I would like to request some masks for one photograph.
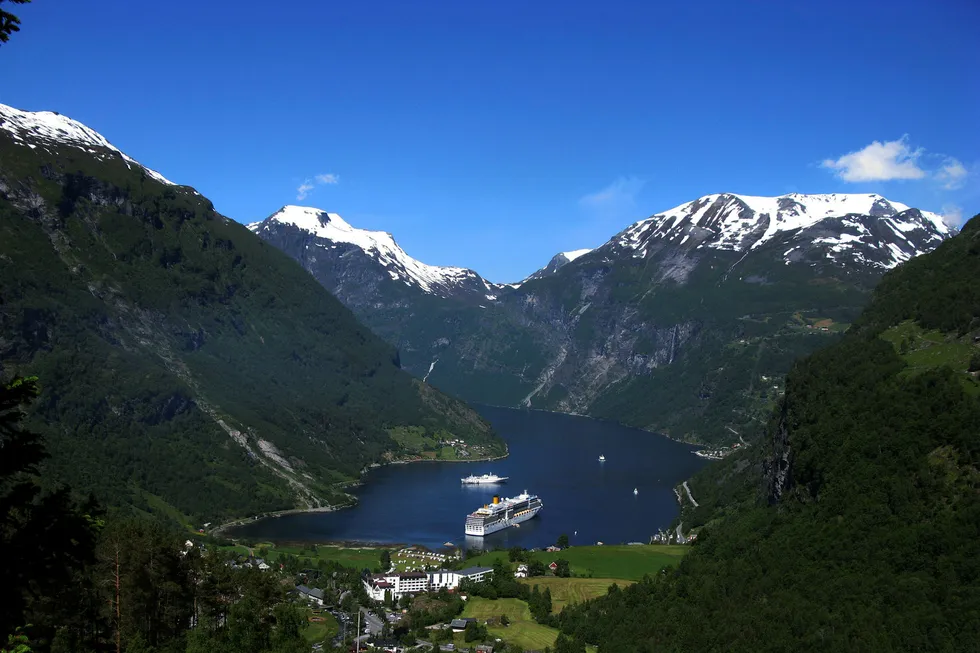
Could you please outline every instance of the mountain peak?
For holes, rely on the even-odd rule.
[[[845,243],[860,241],[871,244],[871,232],[886,228],[899,243],[903,252],[877,264],[886,267],[892,267],[917,254],[930,249],[939,241],[951,235],[951,231],[938,214],[918,210],[875,194],[808,194],[794,193],[773,197],[721,193],[704,196],[633,224],[611,240],[612,246],[633,250],[635,257],[645,257],[651,243],[666,240],[678,245],[690,242],[689,247],[745,252],[758,247],[784,233],[799,233],[830,219],[842,233],[839,244],[824,236],[819,242],[848,248]],[[926,249],[911,244],[907,234],[917,232]],[[866,224],[858,225],[850,217],[864,216]]]
[[[542,278],[556,273],[560,268],[594,250],[586,248],[568,251],[560,252],[552,257],[547,266],[539,269],[517,284],[512,284],[511,287],[517,287],[530,280]]]
[[[157,172],[141,164],[124,153],[108,141],[104,136],[81,123],[58,113],[49,111],[30,112],[17,109],[0,103],[0,131],[8,132],[14,140],[33,149],[39,147],[46,150],[51,146],[66,145],[84,150],[88,153],[100,159],[116,156],[122,158],[128,166],[134,164],[144,169],[149,176],[166,185],[176,185]]]
[[[408,255],[396,242],[389,232],[359,229],[349,224],[338,214],[311,207],[287,205],[265,220],[247,225],[250,230],[264,237],[271,234],[277,224],[295,228],[307,233],[317,241],[313,245],[317,247],[333,249],[341,245],[356,247],[384,268],[390,278],[410,286],[415,286],[427,293],[443,296],[457,294],[463,286],[478,288],[482,296],[491,301],[496,298],[494,285],[488,283],[471,270],[459,267],[428,265]]]

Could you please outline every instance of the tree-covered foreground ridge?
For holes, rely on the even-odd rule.
[[[0,387],[0,533],[0,585],[3,597],[0,612],[0,652],[13,653],[48,651],[61,653],[136,652],[308,653],[310,645],[300,634],[307,624],[306,612],[287,600],[286,589],[278,580],[255,569],[236,569],[200,546],[187,547],[175,523],[117,512],[108,514],[92,500],[79,501],[67,486],[45,491],[41,486],[51,484],[37,474],[47,453],[42,437],[22,427],[23,411],[38,395],[37,379],[17,377]]]
[[[199,523],[287,508],[337,506],[351,501],[342,489],[370,464],[426,453],[402,445],[406,431],[424,443],[463,439],[475,457],[504,454],[504,444],[475,412],[400,370],[398,352],[360,325],[352,314],[295,263],[235,222],[218,214],[209,201],[189,187],[176,185],[132,160],[86,126],[50,112],[29,113],[0,105],[0,379],[30,375],[39,377],[41,394],[30,413],[30,424],[49,444],[44,479],[61,480],[109,505],[132,505],[141,510],[183,515]]]
[[[910,261],[885,276],[868,307],[840,343],[797,362],[786,379],[786,393],[768,427],[765,443],[709,467],[690,482],[696,496],[715,497],[682,517],[703,527],[690,555],[677,568],[561,613],[562,631],[582,642],[598,644],[598,651],[894,651],[975,651],[980,637],[980,322],[980,215],[935,252]]]

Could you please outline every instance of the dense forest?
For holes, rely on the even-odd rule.
[[[23,411],[39,394],[35,379],[18,377],[0,387],[0,545],[0,585],[3,589],[3,608],[0,612],[0,648],[5,651],[48,651],[71,653],[110,651],[306,653],[310,647],[299,635],[305,616],[286,600],[286,588],[276,578],[253,569],[232,569],[214,549],[184,546],[185,537],[173,523],[118,512],[108,513],[91,500],[80,501],[67,486],[45,491],[36,472],[47,454],[42,437],[22,428]]]
[[[678,568],[592,601],[565,609],[560,618],[563,633],[576,642],[597,644],[599,653],[616,651],[905,650],[973,651],[980,636],[980,394],[975,365],[980,343],[980,215],[935,252],[913,260],[886,275],[867,310],[839,343],[797,362],[786,379],[786,393],[770,423],[765,444],[715,465],[699,479],[737,492],[726,504],[719,498],[697,521],[706,522],[692,552]]]
[[[51,451],[44,478],[65,481],[111,505],[134,505],[144,512],[184,514],[197,523],[285,508],[349,501],[338,485],[356,478],[365,466],[401,452],[389,432],[396,427],[416,427],[431,435],[452,434],[499,455],[505,448],[486,422],[466,406],[422,384],[400,369],[398,353],[358,323],[353,315],[294,262],[250,233],[245,227],[216,213],[210,202],[190,188],[170,185],[109,149],[96,146],[88,150],[0,128],[0,380],[27,374],[40,378],[41,394],[31,413],[32,427],[44,435]]]

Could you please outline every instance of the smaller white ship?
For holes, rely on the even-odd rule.
[[[484,474],[479,476],[473,475],[461,479],[461,484],[497,484],[506,482],[509,477],[501,477],[495,474]]]
[[[600,454],[598,458],[598,461],[601,462],[605,462],[606,459],[605,456]]]
[[[634,488],[633,493],[634,495],[638,495],[638,489],[636,488]]]

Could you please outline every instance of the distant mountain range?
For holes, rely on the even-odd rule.
[[[298,506],[329,506],[348,500],[342,489],[368,465],[419,452],[417,444],[459,437],[488,455],[503,453],[504,444],[474,411],[400,370],[398,352],[360,324],[351,312],[287,257],[233,221],[215,212],[211,203],[188,186],[178,186],[122,153],[101,135],[71,119],[51,112],[25,112],[0,104],[0,376],[37,375],[43,390],[30,424],[47,440],[49,476],[110,503],[206,520]]]
[[[632,224],[597,249],[558,253],[547,265],[517,284],[491,283],[472,270],[428,266],[408,256],[388,233],[357,230],[335,214],[291,205],[248,228],[295,259],[376,332],[400,349],[403,367],[448,392],[473,401],[565,411],[605,417],[701,443],[730,442],[762,420],[780,391],[779,380],[793,359],[822,345],[860,312],[870,290],[885,271],[934,248],[952,233],[940,217],[873,194],[793,195],[774,197],[720,194],[706,196]]]

